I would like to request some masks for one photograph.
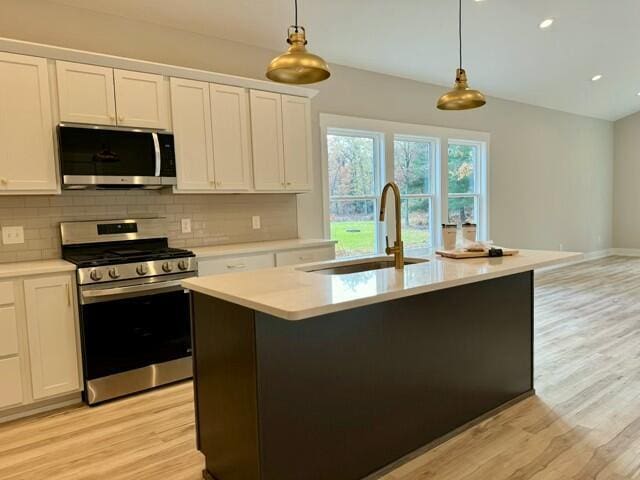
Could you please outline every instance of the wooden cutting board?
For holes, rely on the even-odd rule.
[[[443,257],[455,259],[465,259],[474,258],[489,257],[489,251],[476,251],[454,250],[437,250],[435,253]],[[515,249],[502,248],[503,256],[510,256],[515,255],[519,253],[519,251]]]

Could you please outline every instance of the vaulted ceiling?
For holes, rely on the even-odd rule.
[[[640,62],[637,55],[640,50],[640,1],[634,0],[463,0],[464,26],[464,62],[470,77],[471,86],[490,95],[593,117],[614,120],[640,110]],[[299,0],[301,24],[307,28],[310,50],[323,56],[330,62],[446,86],[451,86],[457,61],[457,0]],[[293,22],[293,0],[82,0],[48,0],[53,2],[131,18],[275,50],[283,50],[286,27]],[[554,18],[554,24],[545,31],[537,26],[544,18]],[[599,81],[591,81],[596,74],[603,75]]]

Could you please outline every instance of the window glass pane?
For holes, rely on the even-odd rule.
[[[402,194],[421,194],[430,193],[431,186],[431,142],[425,141],[403,139],[401,138],[394,141],[394,176]]]
[[[329,192],[331,196],[354,196],[375,195],[374,188],[374,138],[364,137],[328,134],[327,139],[329,178]]]
[[[448,151],[448,189],[449,193],[475,193],[475,168],[477,156],[477,146],[471,145],[449,144]]]
[[[371,200],[339,200],[330,202],[330,213],[331,239],[338,241],[336,248],[336,257],[342,257],[357,256],[375,253],[376,219],[375,202]]]
[[[471,196],[467,197],[449,197],[448,202],[448,211],[449,223],[461,224],[468,223],[473,223],[477,224],[477,215],[476,198],[474,197]]]
[[[403,241],[405,249],[412,248],[425,248],[431,246],[430,221],[430,217],[431,207],[429,198],[402,198],[402,231]]]

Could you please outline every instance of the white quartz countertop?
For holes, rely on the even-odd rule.
[[[429,262],[407,265],[402,271],[392,268],[340,275],[329,275],[299,270],[310,266],[291,266],[186,279],[181,283],[185,288],[291,321],[298,320],[428,292],[532,270],[576,260],[582,257],[582,253],[547,251],[521,250],[519,254],[511,257],[464,259],[460,260],[427,257]],[[334,261],[341,264],[346,262]]]
[[[195,254],[197,258],[202,259],[238,255],[268,252],[292,250],[303,248],[308,248],[328,246],[335,244],[337,241],[322,239],[291,239],[285,240],[255,242],[199,247],[190,248]]]
[[[0,263],[0,278],[16,277],[40,274],[66,272],[75,270],[76,266],[73,264],[61,259],[53,259],[49,260],[29,261],[20,262]]]

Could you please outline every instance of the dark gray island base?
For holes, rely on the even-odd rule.
[[[194,374],[198,449],[206,456],[205,478],[220,480],[359,480],[499,408],[533,392],[533,272],[526,272],[297,321],[285,320],[195,292],[193,298]]]

